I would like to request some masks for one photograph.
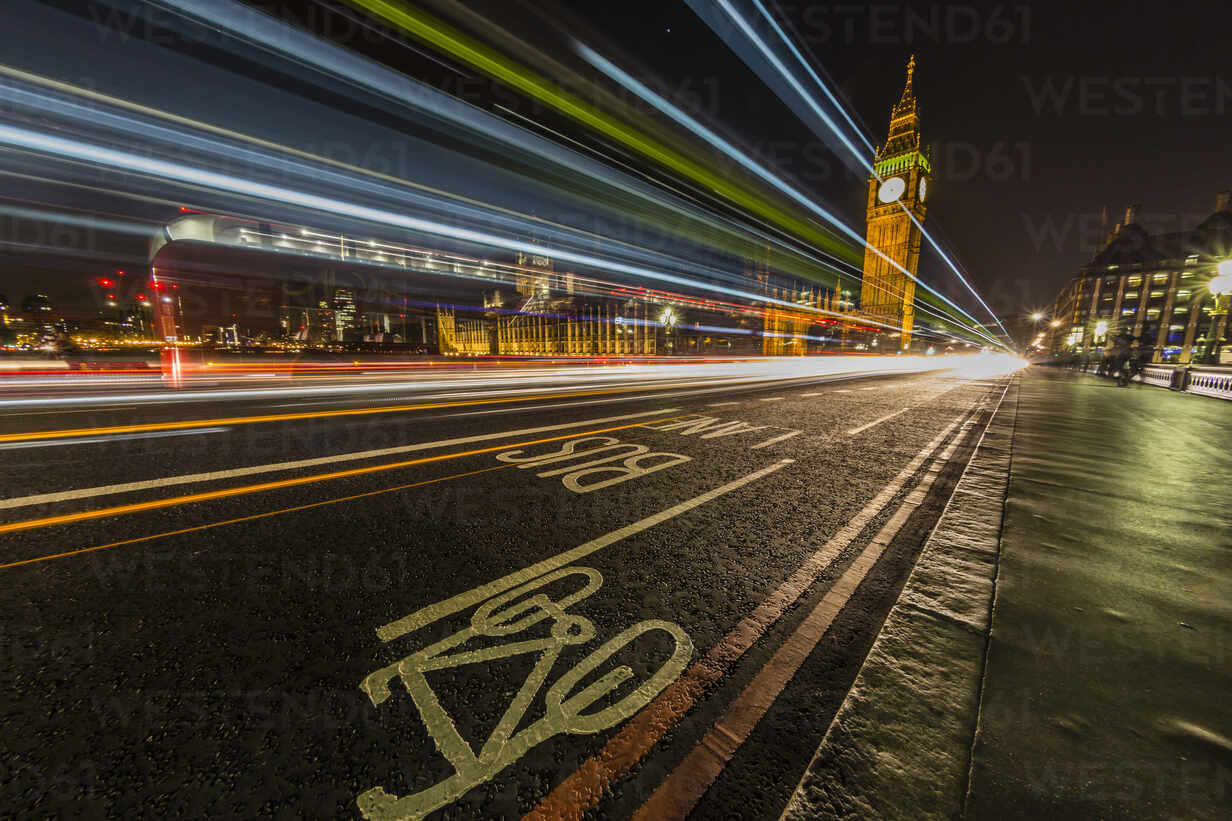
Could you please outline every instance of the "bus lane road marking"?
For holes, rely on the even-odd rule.
[[[496,454],[496,460],[516,465],[520,470],[537,469],[545,465],[584,459],[588,460],[535,474],[540,478],[560,476],[565,487],[576,493],[588,493],[618,484],[691,461],[692,457],[681,454],[665,452],[651,452],[648,445],[622,442],[614,436],[581,437],[563,442],[558,450],[527,456],[521,448]],[[585,482],[584,477],[608,475],[608,478]],[[579,445],[592,443],[597,446],[578,450]],[[587,458],[597,454],[605,454],[595,459]]]
[[[652,423],[644,426],[651,430],[673,432],[683,436],[695,436],[704,440],[768,430],[778,430],[786,432],[749,446],[749,449],[757,449],[775,444],[798,435],[804,431],[773,425],[753,425],[740,420],[722,420],[717,417],[695,414],[679,420],[669,420],[662,423]]]
[[[438,448],[569,429],[669,414],[676,412],[680,408],[667,408],[662,410],[620,415],[552,425],[519,429],[371,450],[236,468],[232,469],[164,477],[154,479],[18,497],[0,500],[0,509],[6,509],[146,490],[177,485],[210,482],[271,472],[297,470],[342,462],[372,459]]]
[[[349,469],[197,493],[183,496],[164,498],[106,508],[84,510],[60,515],[0,524],[0,534],[15,532],[149,511],[158,509],[296,487],[325,481],[369,475],[394,470],[499,451],[510,446],[526,446],[569,439],[578,434],[545,437],[518,443],[512,443]],[[643,426],[642,421],[633,423],[590,430],[583,433],[603,433]]]
[[[400,679],[437,747],[454,768],[454,774],[420,792],[398,797],[375,785],[355,799],[363,816],[371,821],[410,821],[449,805],[476,786],[486,782],[540,744],[558,735],[595,733],[613,727],[638,713],[683,673],[693,654],[693,643],[681,626],[658,618],[637,622],[601,644],[549,685],[548,679],[563,649],[596,641],[597,629],[589,618],[568,610],[599,590],[604,580],[598,570],[574,564],[588,556],[776,472],[794,461],[787,458],[560,554],[417,611],[377,629],[378,639],[389,643],[475,607],[466,626],[366,676],[359,685],[377,708],[391,697],[390,682]],[[524,654],[534,655],[535,664],[478,752],[464,739],[427,680],[425,673]],[[652,632],[664,633],[674,642],[671,654],[654,673],[616,703],[590,712],[586,711],[635,676],[627,665],[614,665],[588,685],[581,684],[637,639]],[[544,707],[542,718],[519,730],[519,724],[542,691]],[[521,638],[517,635],[546,620],[552,621],[548,637]],[[549,585],[570,579],[572,591],[543,592]],[[481,648],[465,647],[478,637]]]
[[[799,435],[803,432],[799,430],[793,430],[786,433],[771,438],[757,444],[751,446],[750,449],[760,449],[794,437]]]
[[[863,425],[850,429],[845,432],[847,436],[854,436],[883,423],[913,409],[911,405],[888,414]]]

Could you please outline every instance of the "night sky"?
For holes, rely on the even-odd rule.
[[[1130,203],[1143,203],[1141,221],[1153,232],[1191,227],[1211,212],[1217,191],[1232,187],[1232,56],[1225,33],[1232,29],[1232,6],[1209,2],[1095,2],[836,4],[792,0],[771,7],[837,85],[874,144],[884,139],[890,109],[901,91],[908,54],[917,54],[916,88],[936,173],[926,226],[944,243],[996,311],[1007,314],[1048,306],[1064,281],[1097,250],[1099,211],[1107,206],[1115,223]],[[546,23],[555,21],[641,77],[657,77],[670,96],[692,100],[700,114],[844,215],[850,225],[862,226],[865,183],[819,152],[812,136],[685,4],[659,0],[561,0],[561,5],[503,0],[466,4],[548,51],[560,46]],[[16,302],[38,281],[56,297],[58,277],[79,277],[82,260],[31,258],[8,252],[0,268],[0,291]],[[449,87],[451,71],[404,49],[365,42],[347,44],[440,87]],[[956,294],[941,263],[926,250],[920,275]],[[322,25],[310,2],[286,2],[279,11]],[[101,249],[120,259],[140,248],[119,242]],[[40,26],[38,18],[26,15],[21,25]]]
[[[885,138],[890,108],[901,93],[908,54],[917,54],[916,91],[922,107],[924,138],[933,144],[935,179],[926,227],[944,239],[981,293],[997,311],[1007,314],[1049,305],[1067,278],[1097,250],[1100,211],[1106,206],[1115,224],[1129,204],[1142,203],[1141,222],[1152,231],[1173,231],[1193,226],[1211,213],[1217,192],[1232,188],[1232,51],[1224,34],[1232,28],[1232,4],[1209,2],[1083,2],[871,4],[876,11],[856,11],[853,4],[785,0],[776,7],[842,90],[875,145]],[[725,48],[686,5],[657,2],[592,3],[580,0],[571,5],[664,75],[699,76],[706,63],[726,60]],[[757,114],[782,113],[754,77],[722,81],[722,117],[759,141],[803,139],[793,123]],[[862,219],[865,189],[847,177],[815,182],[813,188],[835,204],[844,204],[853,221]],[[945,272],[926,252],[920,268],[940,279]],[[791,167],[799,171],[808,161],[797,155]]]

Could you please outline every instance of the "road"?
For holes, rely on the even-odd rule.
[[[890,375],[801,374],[737,381],[663,378],[566,380],[528,372],[512,383],[373,387],[359,379],[297,383],[280,392],[256,381],[196,392],[191,403],[125,388],[1,397],[0,603],[3,722],[0,806],[17,816],[283,815],[291,817],[779,818],[1004,388],[998,376],[928,370]]]

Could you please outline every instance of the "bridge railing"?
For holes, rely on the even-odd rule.
[[[1179,369],[1170,366],[1152,365],[1148,365],[1143,368],[1142,377],[1142,381],[1145,383],[1167,388],[1174,388],[1174,382]]]
[[[1232,400],[1232,368],[1191,368],[1188,372],[1185,388],[1187,392],[1224,399]]]
[[[1232,367],[1212,367],[1198,366],[1190,367],[1153,364],[1144,367],[1141,378],[1144,383],[1179,391],[1228,400],[1232,400]]]

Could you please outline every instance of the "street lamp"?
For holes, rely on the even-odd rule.
[[[1031,314],[1031,319],[1036,322],[1040,321],[1043,317],[1043,314],[1039,312],[1035,312]]]
[[[1209,358],[1214,365],[1219,363],[1221,344],[1226,330],[1224,317],[1229,314],[1229,303],[1232,299],[1232,259],[1226,259],[1217,264],[1215,276],[1208,282],[1208,290],[1214,297],[1215,303],[1211,312],[1211,325],[1209,345],[1210,354]]]
[[[665,350],[669,353],[674,353],[674,348],[672,336],[672,331],[678,319],[670,306],[666,306],[659,318],[659,324],[663,327],[665,334]]]
[[[1232,259],[1222,261],[1218,264],[1216,274],[1208,284],[1208,289],[1216,298],[1216,312],[1227,314],[1228,310],[1228,297],[1232,295]]]

